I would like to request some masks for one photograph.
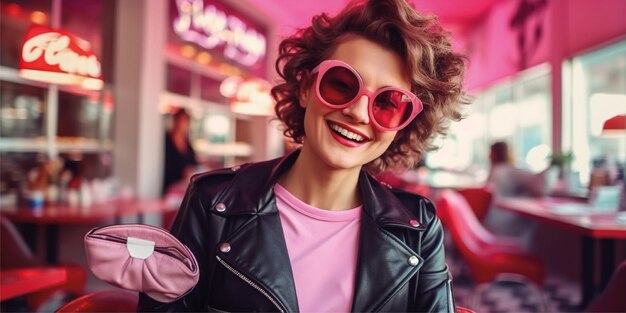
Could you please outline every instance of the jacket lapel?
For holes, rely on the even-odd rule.
[[[290,262],[278,212],[275,209],[275,202],[268,203],[268,210],[253,217],[243,226],[225,241],[230,244],[231,250],[227,253],[220,253],[221,257],[232,266],[261,287],[280,303],[280,309],[289,312],[298,312],[297,296]],[[274,206],[273,210],[269,209]]]
[[[398,227],[409,229],[410,231],[420,231],[424,229],[422,225],[415,226],[416,218],[391,192],[388,188],[382,187],[365,173],[361,173],[359,184],[363,202],[363,213],[361,222],[358,257],[356,273],[355,292],[352,307],[352,312],[377,311],[401,288],[414,276],[422,265],[423,259],[402,241],[385,228]],[[408,260],[413,256],[412,263]],[[412,225],[410,220],[414,220]],[[419,235],[415,232],[415,236]]]
[[[293,164],[298,153],[294,153],[280,160],[272,160],[250,166],[244,165],[238,170],[242,172],[230,182],[238,188],[227,188],[216,198],[215,202],[224,204],[227,208],[224,212],[216,214],[234,218],[244,218],[242,225],[223,240],[231,246],[229,252],[217,251],[218,256],[236,270],[257,285],[274,300],[278,300],[278,307],[287,312],[299,312],[294,280],[282,227],[273,192],[273,186],[280,175]],[[258,180],[251,180],[250,177],[263,178]]]

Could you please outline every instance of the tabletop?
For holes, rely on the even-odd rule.
[[[501,198],[495,200],[495,206],[507,210],[559,227],[571,230],[584,235],[600,239],[604,238],[619,239],[626,239],[626,212],[595,212],[583,201],[563,198],[546,197],[542,198]]]
[[[100,203],[96,203],[85,207],[80,206],[58,205],[45,205],[41,210],[35,210],[25,207],[17,207],[10,209],[3,209],[1,214],[14,222],[22,222],[38,224],[73,224],[96,223],[112,220],[113,219],[151,213],[164,213],[178,209],[165,201],[160,199],[116,199]]]
[[[43,267],[41,268],[26,268],[6,270],[0,271],[0,301],[2,301],[15,297],[35,292],[63,284],[67,281],[67,273],[65,268],[53,267]]]

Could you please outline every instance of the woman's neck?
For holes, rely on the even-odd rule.
[[[300,200],[312,206],[319,208],[333,211],[337,211],[351,209],[361,204],[360,196],[357,187],[360,168],[348,169],[336,169],[328,167],[324,162],[311,158],[311,154],[301,152],[293,166],[279,179],[279,183]]]

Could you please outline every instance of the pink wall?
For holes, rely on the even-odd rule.
[[[568,15],[568,20],[567,47],[566,52],[570,55],[576,54],[580,51],[589,49],[620,37],[626,39],[626,1],[622,0],[577,0],[575,1],[561,1],[567,7]]]
[[[467,78],[467,86],[469,90],[478,90],[488,87],[498,80],[511,76],[523,69],[545,62],[559,68],[563,60],[583,51],[626,36],[626,0],[546,0],[545,5],[537,8],[524,22],[524,30],[526,62],[522,65],[520,61],[522,57],[518,43],[522,28],[511,28],[511,21],[524,0],[504,0],[497,3],[485,19],[481,21],[464,34],[457,34],[455,45],[469,56],[470,62]],[[541,3],[541,0],[527,1],[526,3]],[[536,35],[541,28],[541,36]]]

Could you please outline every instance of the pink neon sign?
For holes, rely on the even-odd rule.
[[[262,60],[265,55],[267,46],[265,36],[249,25],[239,17],[226,12],[214,4],[205,4],[205,0],[176,0],[176,7],[178,15],[173,19],[173,30],[182,40],[194,43],[209,50],[223,47],[223,55],[227,58],[247,66],[251,66]]]

